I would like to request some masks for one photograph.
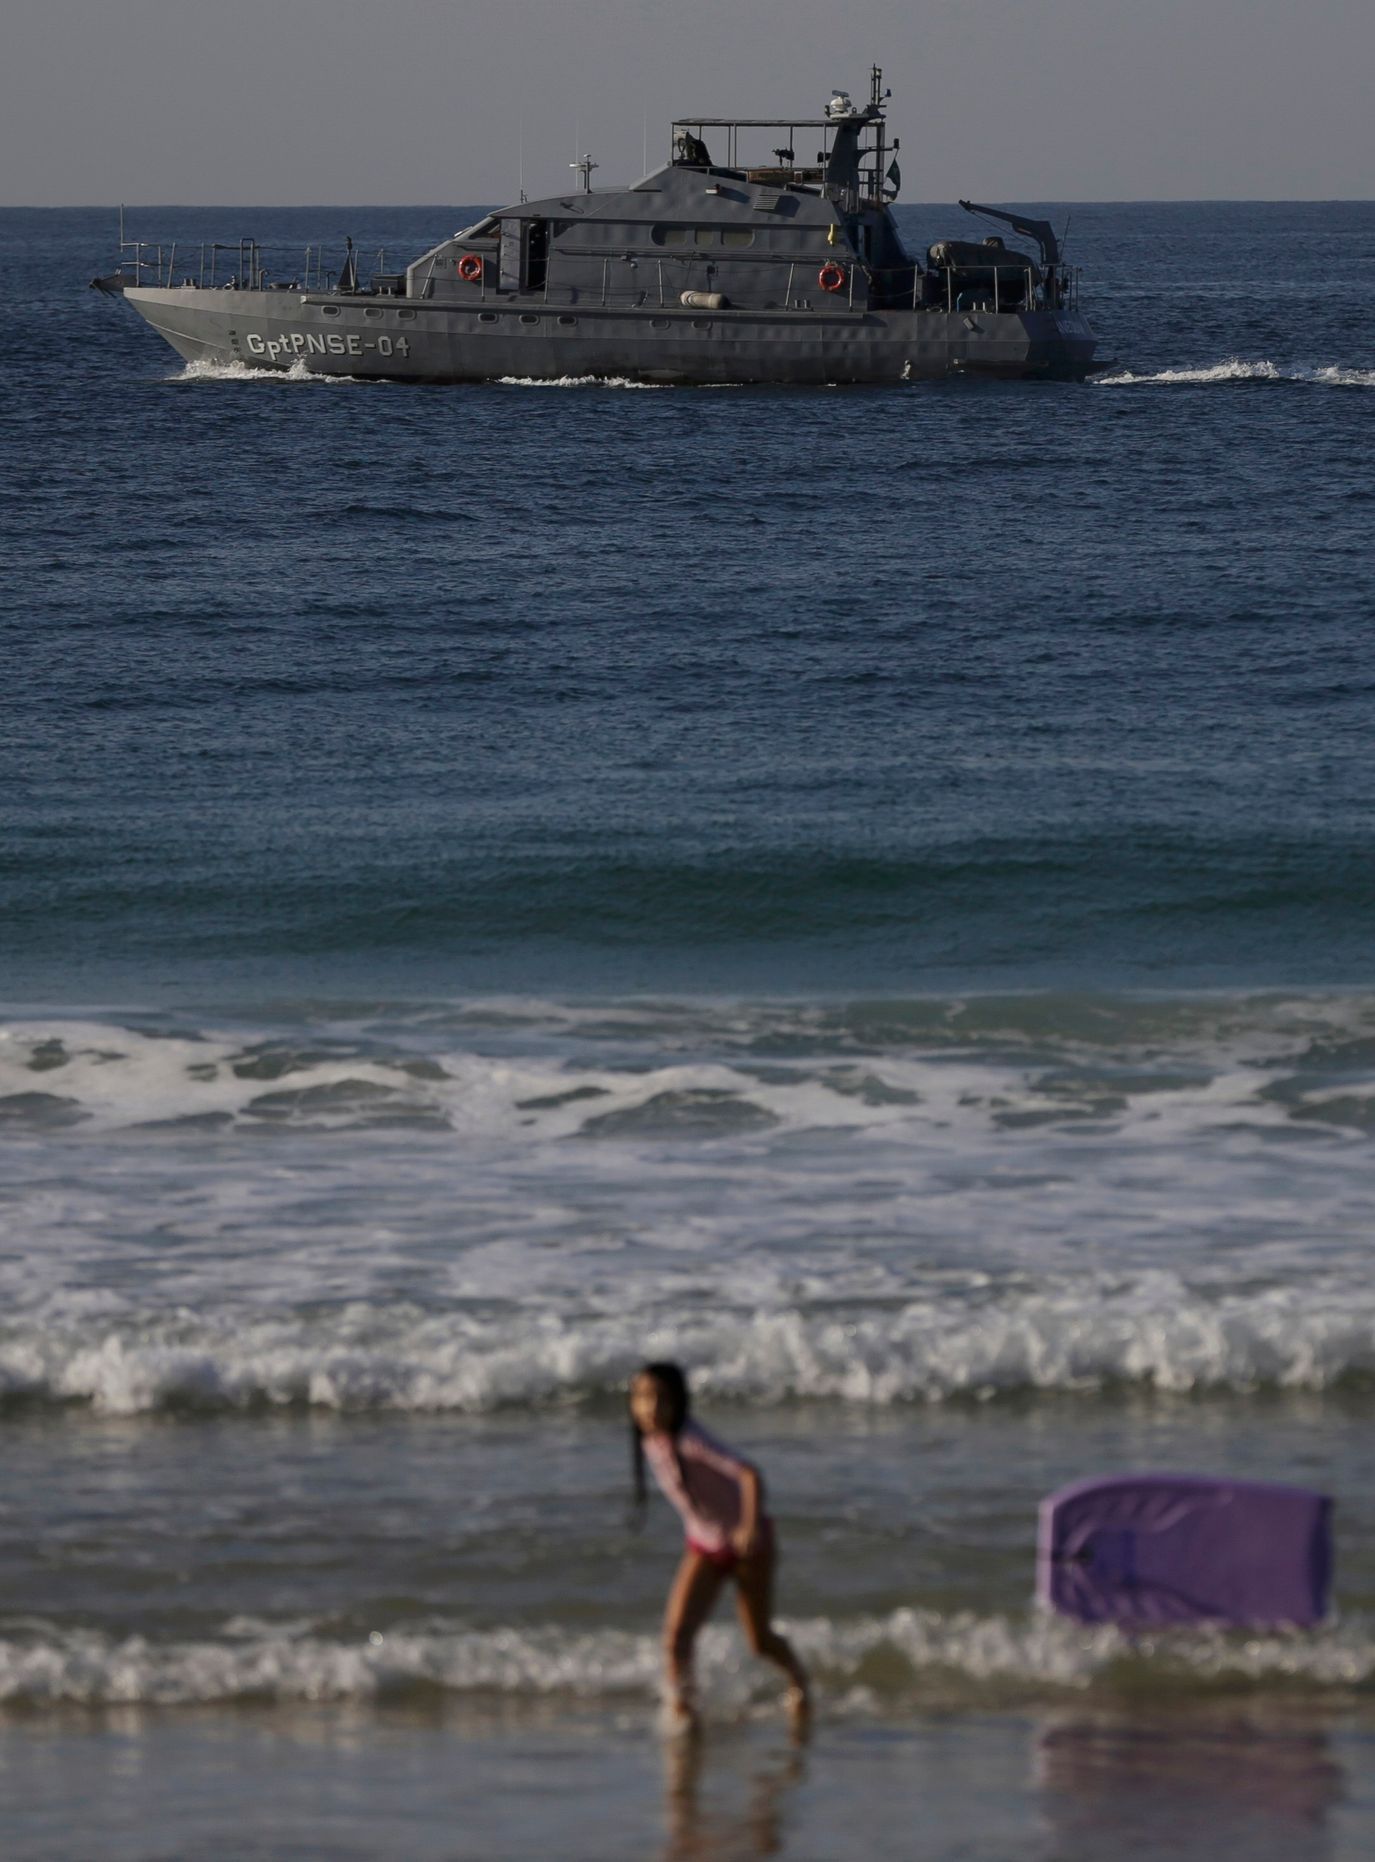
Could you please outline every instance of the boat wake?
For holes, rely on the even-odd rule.
[[[554,378],[541,378],[508,376],[497,378],[498,386],[510,387],[556,389],[569,389],[590,388],[638,390],[659,390],[671,384],[647,382],[626,377],[589,375],[567,375]]]
[[[241,362],[220,363],[203,360],[186,363],[181,371],[163,379],[178,385],[216,381],[250,382],[271,382],[277,384],[324,383],[335,384],[358,384],[363,378],[347,375],[312,371],[299,358],[287,369],[255,368]]]
[[[1331,387],[1375,388],[1375,370],[1336,365],[1279,365],[1269,360],[1246,360],[1233,358],[1209,366],[1170,369],[1140,374],[1126,370],[1098,377],[1096,385],[1102,387],[1144,385],[1210,385],[1222,383],[1259,382]]]

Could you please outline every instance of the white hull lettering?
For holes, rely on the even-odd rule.
[[[375,342],[364,342],[360,335],[335,332],[319,334],[312,332],[293,332],[278,338],[269,339],[255,333],[245,333],[244,342],[247,354],[274,362],[282,358],[305,354],[361,356],[374,348],[379,357],[408,359],[411,353],[410,338],[379,335]]]

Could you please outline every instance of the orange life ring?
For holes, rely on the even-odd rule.
[[[484,267],[483,256],[470,252],[464,255],[457,263],[457,271],[459,278],[467,282],[473,282],[482,278]]]
[[[845,288],[847,274],[842,266],[833,260],[821,267],[818,277],[820,288],[828,292],[838,292]]]

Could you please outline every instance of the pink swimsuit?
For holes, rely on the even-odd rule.
[[[644,1437],[643,1450],[661,1490],[683,1520],[688,1547],[725,1570],[733,1570],[739,1560],[731,1541],[743,1512],[741,1481],[748,1464],[694,1421],[688,1421],[678,1433],[674,1457],[674,1439],[665,1433]],[[759,1540],[766,1545],[770,1537],[770,1522],[761,1514],[759,1522]]]

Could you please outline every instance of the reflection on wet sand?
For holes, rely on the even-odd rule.
[[[1134,1857],[1245,1855],[1249,1862],[1328,1862],[1333,1853],[1329,1814],[1344,1794],[1344,1770],[1332,1755],[1326,1729],[1300,1721],[1282,1722],[1234,1711],[1206,1714],[1050,1717],[1038,1727],[1035,1774],[1050,1855],[1062,1862],[1127,1853]]]
[[[701,1733],[664,1741],[664,1801],[666,1834],[662,1862],[744,1862],[748,1859],[783,1854],[788,1800],[806,1775],[806,1730],[795,1735],[786,1747],[748,1754],[751,1761],[745,1772],[732,1763],[732,1757]],[[703,1809],[703,1781],[709,1785],[708,1807]]]

